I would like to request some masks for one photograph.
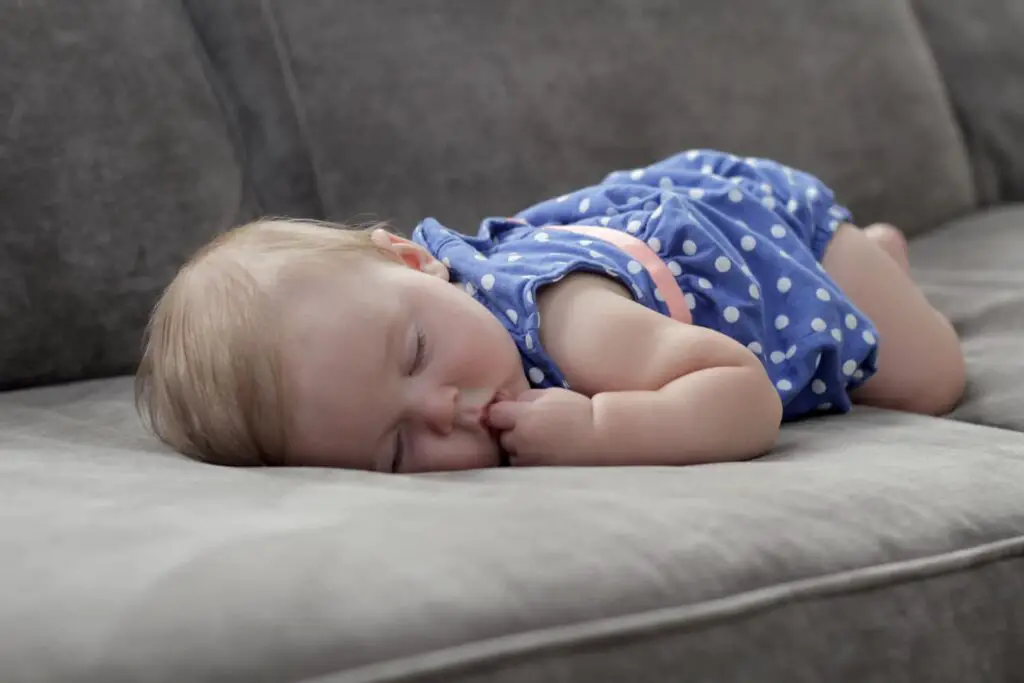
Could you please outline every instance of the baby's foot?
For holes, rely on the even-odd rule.
[[[902,232],[897,228],[888,224],[878,223],[864,228],[865,235],[888,254],[904,271],[909,273],[910,267],[907,242]]]

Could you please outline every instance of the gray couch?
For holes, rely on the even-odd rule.
[[[0,450],[0,682],[71,681],[544,682],[667,681],[893,682],[1024,681],[1024,204],[1024,121],[1024,5],[1018,0],[769,0],[190,0],[38,0],[0,3]],[[148,309],[188,253],[229,225],[262,214],[390,220],[406,232],[425,214],[470,231],[484,215],[504,214],[626,167],[698,146],[772,157],[823,176],[863,223],[889,219],[910,231],[916,276],[961,331],[971,374],[968,394],[949,420],[872,410],[787,425],[774,454],[751,463],[685,468],[498,470],[408,478],[310,469],[246,470],[203,466],[166,451],[144,432],[133,410],[131,378]]]

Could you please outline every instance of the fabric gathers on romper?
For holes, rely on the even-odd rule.
[[[850,410],[849,392],[875,373],[879,334],[869,319],[842,293],[820,263],[837,226],[850,220],[849,210],[835,203],[833,192],[817,178],[766,159],[742,158],[712,150],[691,150],[643,168],[615,171],[598,184],[532,206],[513,217],[484,219],[475,238],[448,229],[433,219],[425,219],[412,237],[448,266],[453,280],[501,320],[519,348],[527,376],[534,387],[566,386],[565,377],[540,344],[540,316],[536,304],[537,290],[574,272],[594,272],[616,279],[630,290],[636,302],[669,316],[669,308],[646,268],[619,247],[598,237],[544,227],[573,225],[596,226],[622,231],[643,241],[667,266],[685,296],[694,324],[720,331],[748,347],[764,365],[784,404],[784,419],[791,420],[813,412]]]

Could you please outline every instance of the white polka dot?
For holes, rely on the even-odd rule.
[[[663,211],[663,206],[659,205],[654,211],[651,216],[652,219],[656,219],[660,217],[662,215]]]
[[[806,190],[806,196],[809,200],[813,201],[818,197],[819,193],[818,189],[814,187],[811,187]]]
[[[542,370],[536,367],[531,367],[528,372],[529,380],[535,384],[540,384],[545,380],[545,376]]]
[[[740,243],[741,248],[745,251],[753,251],[756,246],[756,239],[752,236],[746,235],[741,238]]]
[[[534,235],[534,240],[541,242],[545,242],[550,239],[550,235],[545,232],[539,232]]]
[[[791,345],[787,350],[785,354],[787,358],[791,358],[795,355],[797,348],[795,345]]]
[[[482,276],[481,280],[481,284],[485,290],[491,290],[495,283],[495,278],[493,274],[488,273]]]
[[[872,345],[876,343],[876,338],[874,334],[869,330],[865,330],[862,335],[865,342]]]
[[[447,257],[442,257],[442,262],[446,267],[450,267],[451,266],[450,259]]]
[[[728,196],[729,200],[735,203],[741,202],[743,198],[743,193],[737,188],[733,188],[728,192]]]
[[[827,386],[823,380],[819,379],[814,379],[811,383],[811,388],[812,392],[818,395],[824,394],[827,390]]]
[[[847,314],[845,317],[845,324],[847,328],[851,330],[856,329],[858,322],[856,316],[852,314]]]
[[[779,330],[786,328],[789,324],[789,317],[783,314],[776,317],[774,323],[775,328]]]
[[[517,323],[518,319],[518,313],[513,309],[509,309],[505,311],[506,315],[512,323]]]
[[[648,200],[643,204],[643,209],[647,211],[652,211],[658,206],[657,202],[652,200]]]
[[[654,293],[655,299],[661,302],[665,301],[664,297],[660,290],[661,289],[655,288]]]
[[[532,304],[534,301],[534,297],[532,291],[528,290],[526,291],[525,297],[527,302]]]
[[[752,353],[759,355],[763,353],[763,348],[761,344],[756,341],[748,343],[747,347]]]
[[[712,289],[712,283],[708,280],[704,278],[699,278],[697,282],[698,286],[703,289]]]
[[[819,318],[814,318],[811,323],[812,329],[817,332],[823,332],[827,327],[827,323],[823,319]]]
[[[776,383],[776,387],[781,391],[790,391],[793,387],[792,382],[786,379],[781,379]]]
[[[767,194],[771,194],[773,191],[773,189],[771,185],[767,183],[762,183],[761,188],[763,192]]]
[[[727,321],[725,322],[734,323],[738,321],[740,316],[739,310],[735,307],[731,306],[727,306],[723,311],[723,318]]]
[[[645,171],[642,169],[634,169],[630,174],[631,179],[636,180],[640,180],[644,175]]]
[[[475,294],[476,290],[476,289],[472,283],[467,282],[464,287],[465,291],[471,296]]]
[[[843,338],[843,332],[838,328],[833,328],[830,333],[837,342],[842,342]]]
[[[732,262],[726,256],[721,256],[716,259],[714,264],[717,271],[721,273],[728,272],[732,266]]]
[[[743,178],[738,176],[733,177],[728,180],[733,184],[738,185],[742,183],[744,179]]]
[[[488,258],[482,254],[478,253],[474,254],[474,256],[476,260],[484,261]]]
[[[857,369],[858,363],[854,360],[851,359],[844,362],[842,366],[842,370],[843,374],[847,376],[851,376]]]
[[[776,201],[772,196],[768,196],[763,198],[761,202],[763,206],[767,209],[772,210],[776,207]]]
[[[661,188],[666,189],[671,189],[674,185],[672,179],[666,176],[661,178],[658,183]]]
[[[696,301],[694,295],[691,293],[686,293],[684,296],[689,309],[692,311],[696,308]]]
[[[589,255],[594,258],[604,258],[604,256],[600,253],[594,250],[589,250]]]
[[[794,199],[790,199],[787,203],[787,211],[792,214],[795,214],[798,208],[798,202]]]
[[[600,218],[599,223],[604,226],[608,226],[610,222],[610,216],[605,216],[605,217]]]
[[[839,225],[839,221],[835,220],[831,220],[828,226],[830,231],[835,233],[838,229]]]
[[[706,164],[701,167],[701,173],[705,175],[709,175],[712,173],[713,169],[711,165],[707,164]]]
[[[642,221],[638,220],[629,221],[626,228],[627,232],[635,234],[639,231],[642,226]]]
[[[790,279],[786,277],[780,277],[777,282],[777,288],[780,293],[787,293],[792,288],[792,283]]]
[[[816,291],[816,296],[819,300],[827,302],[831,300],[831,295],[826,289],[822,288],[818,288]]]
[[[631,203],[630,204],[638,202],[641,198],[637,196],[631,196],[627,199],[627,203]]]
[[[668,267],[673,276],[677,277],[681,275],[682,271],[681,267],[678,262],[674,261],[668,261]]]
[[[695,242],[691,240],[685,240],[682,245],[682,249],[684,254],[688,256],[692,256],[696,254],[697,250],[697,246]]]
[[[705,194],[704,190],[700,188],[691,188],[688,192],[689,197],[695,200],[699,200],[703,198]]]
[[[697,150],[689,150],[686,154],[687,159],[691,161],[695,160],[699,155],[699,151]]]
[[[589,210],[591,203],[590,198],[585,198],[580,201],[578,208],[579,213],[585,213]]]
[[[532,350],[534,346],[532,334],[528,333],[525,337],[525,344],[528,350]]]
[[[522,257],[520,254],[516,253],[510,253],[508,256],[508,262],[513,262],[521,259]]]
[[[640,263],[634,260],[630,260],[627,264],[627,268],[628,272],[635,275],[640,273],[643,269]]]
[[[826,402],[821,404],[816,408],[820,411],[828,411],[832,409],[832,404],[828,402]]]
[[[785,354],[781,351],[773,351],[770,355],[770,360],[775,364],[781,364],[786,358]]]
[[[647,243],[650,248],[656,252],[660,251],[661,247],[661,242],[657,237],[653,237],[649,239],[648,238]]]
[[[865,374],[862,369],[857,369],[853,374],[853,379],[858,381],[863,380]]]
[[[613,216],[617,215],[618,212],[616,207],[608,207],[605,212],[607,216]]]
[[[570,195],[563,195],[558,197],[557,196],[556,202],[563,202],[567,200],[569,196]]]
[[[787,233],[786,229],[783,225],[775,224],[770,228],[771,235],[777,239],[781,239],[785,237]]]
[[[757,284],[751,284],[748,289],[749,293],[752,299],[756,300],[760,300],[760,290]]]

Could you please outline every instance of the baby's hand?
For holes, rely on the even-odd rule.
[[[594,432],[592,404],[587,396],[561,388],[528,390],[511,401],[499,401],[489,408],[487,421],[491,427],[501,431],[500,440],[502,447],[509,454],[512,466],[558,465],[567,462],[577,463],[592,446]]]

